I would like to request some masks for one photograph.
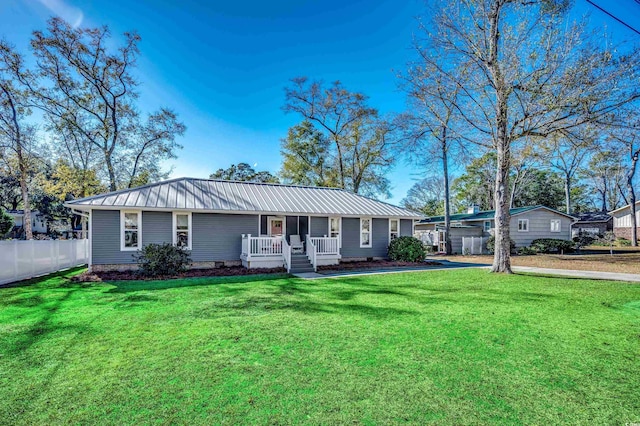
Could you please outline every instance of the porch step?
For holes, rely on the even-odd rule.
[[[290,273],[294,274],[299,273],[310,272],[314,272],[314,269],[310,262],[308,258],[305,254],[291,254],[291,262]]]

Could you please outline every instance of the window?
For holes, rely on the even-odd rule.
[[[341,234],[341,218],[339,217],[330,217],[329,220],[329,231],[328,235],[331,237],[338,237],[338,244],[340,248],[342,243]]]
[[[550,231],[553,232],[561,232],[561,221],[559,220],[551,220],[550,223]]]
[[[181,213],[173,212],[173,244],[181,248],[191,250],[192,242],[192,220],[191,213]]]
[[[329,236],[332,237],[339,237],[340,233],[340,218],[338,217],[330,217],[329,220]]]
[[[489,232],[491,229],[491,221],[485,221],[484,224],[484,231]]]
[[[529,228],[528,230],[529,220],[527,219],[518,219],[518,232],[528,232]]]
[[[390,219],[389,222],[389,242],[399,237],[399,220],[397,219]]]
[[[121,211],[121,251],[137,250],[141,248],[141,228],[142,216],[140,211]]]
[[[372,246],[371,235],[371,230],[372,218],[360,218],[360,248],[369,248]]]

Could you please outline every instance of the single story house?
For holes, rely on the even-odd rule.
[[[31,212],[32,232],[37,233],[47,233],[49,224],[47,218],[37,210],[32,210]],[[14,224],[14,228],[11,234],[20,237],[24,232],[24,210],[9,210],[5,212],[13,218]]]
[[[611,231],[613,228],[613,217],[607,213],[599,212],[584,212],[586,213],[575,214],[577,221],[572,224],[572,237],[576,237],[580,234],[593,236],[604,235],[607,231]]]
[[[511,238],[516,243],[516,247],[522,247],[529,246],[533,240],[542,238],[571,239],[571,226],[575,218],[566,214],[544,206],[538,205],[510,209],[511,218],[510,223]],[[471,206],[466,213],[454,214],[450,216],[451,225],[450,232],[453,253],[463,254],[463,238],[469,238],[473,245],[477,242],[479,246],[485,243],[487,238],[493,234],[495,227],[494,216],[495,210],[479,211],[478,206]],[[417,222],[414,227],[417,237],[435,246],[437,251],[445,252],[444,241],[444,216],[433,216]],[[478,240],[471,240],[472,237]],[[474,251],[479,252],[479,248]]]
[[[616,237],[631,240],[631,205],[627,205],[607,213],[613,217],[613,231]],[[638,231],[638,235],[640,235],[640,200],[635,203],[636,207],[636,223]]]
[[[318,265],[335,264],[341,261],[386,258],[390,241],[399,236],[412,236],[414,220],[422,216],[408,210],[342,190],[343,189],[188,178],[180,178],[108,193],[67,202],[66,206],[89,218],[90,266],[92,270],[130,269],[135,266],[134,253],[148,243],[172,243],[190,250],[194,268],[240,265],[250,268],[284,266],[292,272],[315,270]]]

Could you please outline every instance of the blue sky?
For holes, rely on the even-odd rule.
[[[257,169],[276,172],[280,165],[280,140],[300,118],[282,113],[283,89],[290,78],[303,75],[327,81],[341,80],[348,89],[368,94],[371,104],[383,113],[400,112],[404,107],[404,95],[398,91],[394,70],[401,70],[411,57],[410,41],[423,5],[422,0],[390,1],[283,1],[259,2],[184,0],[180,1],[122,0],[0,0],[0,35],[21,48],[27,47],[31,31],[44,28],[48,16],[56,14],[73,23],[85,26],[109,25],[114,35],[134,29],[142,36],[138,73],[142,83],[140,104],[141,110],[148,112],[164,105],[175,109],[188,127],[178,159],[166,164],[174,167],[173,176],[206,177],[216,169],[240,162],[257,163]],[[393,188],[391,202],[398,203],[421,173],[400,162],[390,176]],[[606,23],[616,38],[628,38],[633,34],[591,7],[583,0],[577,0],[577,13],[592,11],[595,25]],[[632,0],[609,2],[597,2],[626,18],[640,15],[640,7]],[[630,23],[638,23],[639,19],[633,18]]]

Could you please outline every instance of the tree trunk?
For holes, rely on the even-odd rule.
[[[452,255],[452,246],[450,234],[450,190],[449,185],[448,162],[448,157],[446,137],[447,128],[443,126],[443,138],[441,142],[442,152],[445,197],[445,212],[444,216],[445,224],[445,250],[447,255]]]
[[[605,175],[602,176],[603,187],[602,194],[601,192],[602,200],[601,211],[604,213],[608,212],[607,211],[607,194],[608,190],[607,179]]]
[[[571,208],[572,210],[571,201],[571,178],[569,174],[565,174],[565,181],[564,186],[565,194],[566,212],[567,214],[571,214]]]
[[[499,1],[493,1],[489,17],[490,24],[489,55],[487,66],[491,74],[495,88],[496,128],[497,132],[495,143],[497,154],[497,163],[494,201],[495,205],[495,251],[492,272],[511,273],[510,250],[509,171],[511,163],[510,138],[507,131],[508,121],[507,89],[500,66],[498,53],[500,36],[499,23],[503,3]]]
[[[115,191],[117,190],[117,186],[116,182],[115,171],[112,162],[111,152],[107,151],[106,150],[104,154],[105,158],[105,162],[107,167],[109,180],[110,190],[111,191]]]
[[[638,158],[640,154],[640,151],[633,152],[632,148],[631,164],[630,168],[627,174],[627,188],[629,196],[629,201],[631,212],[631,242],[632,246],[636,247],[638,246],[637,237],[636,202],[636,199],[633,184],[633,179],[635,174]]]
[[[495,251],[492,272],[512,273],[510,257],[511,256],[510,231],[509,191],[508,178],[510,159],[509,141],[506,132],[506,119],[504,123],[500,123],[498,127],[498,139],[497,143],[498,167],[496,172],[495,201],[496,206],[494,219],[495,221]]]
[[[12,113],[12,120],[14,128],[14,136],[15,150],[18,161],[18,166],[20,173],[19,180],[23,202],[24,215],[23,216],[23,225],[25,232],[25,239],[29,240],[33,239],[31,216],[31,211],[27,181],[27,166],[23,151],[21,126],[18,117],[18,113],[12,96],[4,85],[2,89],[7,97],[8,103]]]

